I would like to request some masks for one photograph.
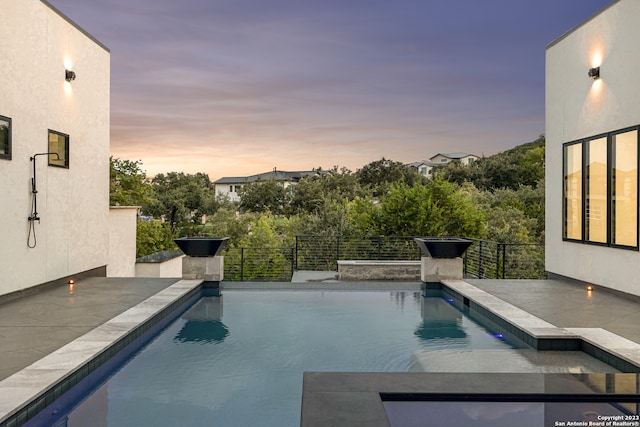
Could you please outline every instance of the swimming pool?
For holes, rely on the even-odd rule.
[[[33,420],[50,426],[62,421],[69,427],[90,425],[133,426],[183,425],[188,426],[297,426],[300,421],[302,374],[306,371],[403,372],[412,370],[412,353],[416,350],[509,350],[516,347],[469,318],[442,298],[423,298],[418,292],[335,292],[307,291],[289,292],[225,291],[222,297],[203,297],[140,351],[103,384],[98,384],[90,395],[71,407]]]

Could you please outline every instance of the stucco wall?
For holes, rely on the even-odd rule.
[[[136,229],[137,215],[139,207],[135,206],[131,207],[116,206],[109,209],[109,262],[107,266],[107,277],[136,277]]]
[[[640,17],[640,3],[636,0],[620,0],[563,38],[547,48],[546,79],[546,269],[550,272],[623,291],[640,295],[640,252],[562,241],[562,209],[563,195],[562,144],[568,142],[640,124],[640,81],[636,73],[640,66],[640,58],[637,54],[640,43],[640,26],[636,25]],[[601,65],[601,78],[594,81],[587,76],[588,68]]]
[[[12,118],[12,160],[0,160],[0,197],[3,215],[0,228],[0,295],[107,265],[108,260],[108,211],[110,53],[40,0],[2,1],[2,24],[0,28],[0,89],[0,115]],[[48,129],[68,134],[70,138],[70,169],[49,167],[46,156],[37,157],[38,212],[42,222],[34,224],[38,245],[32,249],[26,247],[32,198],[31,192],[32,164],[29,159],[34,154],[48,151]],[[77,73],[77,79],[70,83],[64,81],[65,67],[69,67]]]
[[[141,263],[139,262],[135,264],[135,277],[167,278],[182,278],[182,261],[183,255],[163,262],[153,263]]]

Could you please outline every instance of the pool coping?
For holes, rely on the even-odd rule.
[[[627,339],[601,328],[564,328],[558,327],[462,280],[442,280],[441,285],[442,289],[459,302],[492,321],[507,332],[539,351],[581,351],[626,373],[640,373],[640,344]],[[437,284],[432,284],[431,288],[437,288]],[[425,284],[427,289],[429,284]]]
[[[131,308],[16,373],[0,381],[0,426],[8,426],[21,425],[37,414],[110,359],[122,349],[168,317],[174,309],[185,303],[188,299],[196,297],[202,288],[202,280],[180,280]]]

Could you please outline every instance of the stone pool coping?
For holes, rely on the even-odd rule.
[[[640,344],[627,339],[601,328],[560,328],[462,280],[441,281],[443,290],[460,301],[471,310],[479,313],[532,347],[540,351],[582,351],[589,355],[610,365],[622,372],[640,372]]]
[[[21,425],[54,401],[129,344],[167,317],[175,309],[192,297],[197,296],[201,288],[202,280],[182,280],[175,283],[50,354],[0,382],[0,426]]]

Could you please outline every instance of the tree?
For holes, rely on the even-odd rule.
[[[479,199],[482,208],[487,214],[487,238],[496,239],[496,232],[500,237],[499,242],[544,243],[545,205],[544,181],[540,181],[535,188],[528,185],[522,185],[516,190],[505,188],[482,192]],[[523,226],[527,228],[527,232],[516,231],[517,227],[501,227],[497,222],[500,210],[512,212],[511,218],[515,220],[523,218],[518,227]],[[512,230],[512,235],[507,237],[504,230]]]
[[[182,224],[191,218],[191,232],[193,232],[202,215],[212,213],[214,204],[214,188],[207,174],[199,173],[194,175],[175,172],[170,172],[166,174],[158,174],[151,183],[156,193],[156,199],[149,210],[154,216],[163,216],[169,221],[171,229],[175,231],[178,224]]]
[[[481,237],[483,230],[483,214],[468,193],[451,183],[439,178],[430,179],[425,185],[416,185],[412,187],[404,183],[393,185],[388,193],[381,200],[379,230],[382,235],[422,236],[442,236]]]
[[[365,195],[355,176],[346,168],[339,169],[335,167],[329,171],[326,171],[317,175],[303,177],[295,186],[292,186],[292,193],[289,208],[290,213],[314,213],[322,210],[327,201],[340,202],[353,200],[355,197]]]
[[[110,205],[115,206],[140,206],[145,207],[152,203],[154,195],[153,188],[152,188],[144,170],[142,170],[142,161],[123,160],[110,156]]]
[[[289,194],[288,189],[285,189],[282,183],[272,179],[268,180],[259,180],[245,184],[239,191],[239,195],[241,199],[239,206],[240,210],[244,212],[265,212],[269,211],[275,214],[281,214],[287,203]]]
[[[374,195],[380,195],[385,193],[392,184],[401,183],[412,185],[422,182],[424,177],[417,172],[414,168],[407,167],[402,163],[383,158],[370,163],[357,170],[355,175],[359,183],[363,186],[370,188]]]
[[[152,221],[137,221],[136,244],[136,256],[139,257],[155,253],[160,251],[167,250],[177,249],[174,240],[174,235],[168,225],[159,221],[154,220]]]
[[[538,182],[544,178],[545,157],[545,138],[542,134],[537,140],[524,144],[489,157],[482,158],[466,166],[459,165],[453,162],[444,167],[436,168],[435,174],[449,181],[459,184],[466,182],[472,182],[478,189],[491,191],[501,188],[508,188],[516,190],[523,185],[536,186]]]
[[[355,229],[349,218],[348,214],[347,203],[328,199],[323,199],[321,205],[313,214],[305,213],[299,215],[297,224],[297,235],[343,236],[355,234]]]

